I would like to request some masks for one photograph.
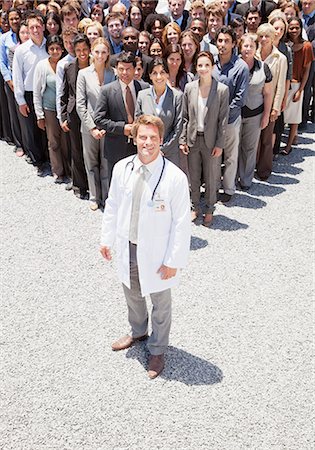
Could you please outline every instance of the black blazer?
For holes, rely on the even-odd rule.
[[[70,115],[76,115],[76,83],[79,69],[77,59],[76,59],[65,66],[62,90],[61,100],[61,118],[63,122],[66,120],[70,121]]]
[[[269,15],[277,6],[272,0],[261,0],[260,12],[261,12],[262,19],[262,23],[267,22],[267,19]],[[244,18],[250,7],[250,2],[246,2],[246,3],[239,4],[236,6],[235,13],[240,15],[244,17]]]
[[[119,80],[112,81],[113,82],[101,87],[100,95],[97,102],[94,114],[94,122],[99,129],[104,129],[106,132],[104,148],[106,158],[113,163],[117,162],[121,159],[132,154],[130,150],[130,143],[128,143],[128,138],[124,134],[124,127],[128,122],[127,112],[126,111],[121,86]],[[136,94],[141,90],[149,87],[149,84],[142,81],[136,81],[135,79],[134,83]],[[134,153],[136,153],[136,148],[134,145]]]

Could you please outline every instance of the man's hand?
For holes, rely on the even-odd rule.
[[[188,155],[189,151],[189,149],[187,145],[188,144],[181,144],[179,147],[182,152],[184,155]]]
[[[177,269],[175,268],[173,268],[163,265],[158,269],[157,273],[160,273],[161,279],[164,280],[171,278],[175,276],[177,272]]]
[[[7,85],[9,86],[12,91],[13,92],[14,92],[14,88],[13,81],[12,80],[8,80],[7,82],[6,80]]]
[[[126,136],[130,136],[133,125],[134,124],[126,124],[124,127],[124,135]]]
[[[20,113],[25,117],[28,117],[28,115],[30,112],[30,110],[27,104],[22,104],[24,105],[20,105],[19,108]]]
[[[220,157],[222,154],[222,148],[216,147],[214,147],[211,153],[211,156],[216,157]]]
[[[104,258],[108,261],[110,261],[112,258],[111,251],[109,247],[105,246],[101,246],[100,251],[100,252]]]
[[[70,130],[70,128],[69,128],[67,120],[65,120],[65,121],[61,123],[61,127],[64,132],[69,132]]]
[[[45,130],[45,119],[39,119],[38,121],[37,119],[37,123],[38,127],[42,130]]]
[[[90,134],[92,135],[94,139],[98,140],[102,139],[103,135],[104,137],[106,132],[105,130],[100,130],[96,128],[90,130]]]

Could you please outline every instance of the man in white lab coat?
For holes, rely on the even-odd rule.
[[[112,256],[111,250],[115,242],[119,274],[127,301],[129,322],[131,326],[131,333],[119,339],[112,344],[112,349],[116,351],[128,348],[138,340],[148,339],[147,345],[150,353],[148,376],[153,379],[160,374],[164,367],[164,354],[168,346],[171,321],[171,293],[170,288],[178,283],[179,269],[186,265],[190,246],[190,206],[188,182],[185,174],[172,163],[164,158],[160,151],[163,138],[164,127],[161,119],[155,116],[143,115],[138,118],[134,125],[132,133],[137,146],[137,155],[120,160],[114,167],[111,185],[104,213],[100,251],[105,259],[111,260]],[[149,294],[153,305],[152,314],[152,333],[148,338],[148,313],[145,298]]]

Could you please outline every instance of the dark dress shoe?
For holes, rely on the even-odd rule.
[[[137,341],[142,341],[146,339],[147,339],[148,335],[146,333],[146,335],[138,337],[133,337],[129,335],[124,336],[120,338],[116,341],[112,343],[112,349],[113,351],[117,351],[126,349],[130,347]]]
[[[222,203],[227,203],[231,200],[232,196],[232,195],[225,193],[221,194],[220,193],[219,201]]]
[[[155,378],[163,371],[164,367],[164,354],[160,354],[162,355],[150,355],[149,360],[148,375],[150,379],[154,379]]]

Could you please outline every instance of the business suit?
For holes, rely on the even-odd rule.
[[[166,95],[163,102],[161,111],[159,115],[164,124],[164,136],[163,143],[161,147],[161,150],[168,159],[178,166],[179,166],[179,139],[182,129],[182,99],[183,95],[181,91],[174,90],[167,86],[166,89]],[[143,114],[158,115],[157,113],[152,94],[153,86],[140,92],[137,98],[135,117],[137,117]]]
[[[202,134],[198,133],[198,110],[199,80],[194,81],[186,85],[183,101],[183,128],[179,143],[188,145],[189,149],[188,159],[190,180],[191,180],[191,197],[194,211],[200,210],[200,195],[201,177],[202,171],[205,180],[206,192],[205,191],[206,209],[206,213],[212,213],[217,199],[216,193],[218,181],[220,176],[220,168],[221,158],[210,156],[214,147],[224,148],[225,142],[225,132],[229,110],[229,91],[228,87],[212,78],[212,82],[205,109],[204,124],[204,130]]]
[[[94,115],[94,121],[97,127],[106,131],[106,137],[104,145],[104,152],[108,162],[109,179],[111,179],[112,169],[116,162],[136,152],[136,148],[132,141],[124,134],[124,128],[128,121],[128,117],[123,96],[121,85],[119,79],[102,87],[97,102]],[[133,81],[136,94],[143,89],[149,87],[147,83],[137,80]]]
[[[260,7],[260,11],[262,19],[262,23],[267,22],[269,14],[278,6],[272,1],[270,0],[261,0],[259,7]],[[237,4],[237,5],[235,9],[235,13],[240,15],[245,18],[246,15],[251,6],[251,2],[245,2],[247,3],[243,3]]]
[[[184,31],[188,28],[190,21],[189,11],[185,10],[184,10],[182,15],[183,19],[180,26],[181,30],[182,31]],[[177,23],[177,22],[172,16],[170,12],[169,11],[163,15],[165,15],[165,16],[173,22]]]
[[[141,57],[143,65],[143,75],[142,77],[144,81],[149,82],[150,82],[149,73],[149,66],[153,59],[153,58],[147,55],[140,53],[137,52],[136,55],[137,56]],[[112,54],[110,57],[110,66],[113,68],[117,67],[116,66],[116,62],[119,55],[120,54]]]
[[[81,128],[83,148],[83,155],[88,181],[90,196],[90,201],[95,202],[103,206],[108,192],[108,176],[107,163],[105,159],[103,149],[104,143],[104,139],[98,140],[91,135],[90,131],[96,127],[93,117],[95,108],[101,87],[99,81],[94,65],[94,64],[79,71],[77,82],[77,86],[76,107],[78,115],[81,120]],[[106,69],[104,73],[104,83],[105,85],[115,80],[115,75],[112,69]]]
[[[61,106],[61,118],[62,122],[67,121],[70,129],[69,133],[71,152],[71,170],[74,190],[79,190],[81,195],[85,195],[88,189],[87,177],[84,164],[82,142],[80,130],[81,122],[76,110],[76,83],[79,70],[77,58],[76,59],[64,67],[64,77],[60,102]]]

